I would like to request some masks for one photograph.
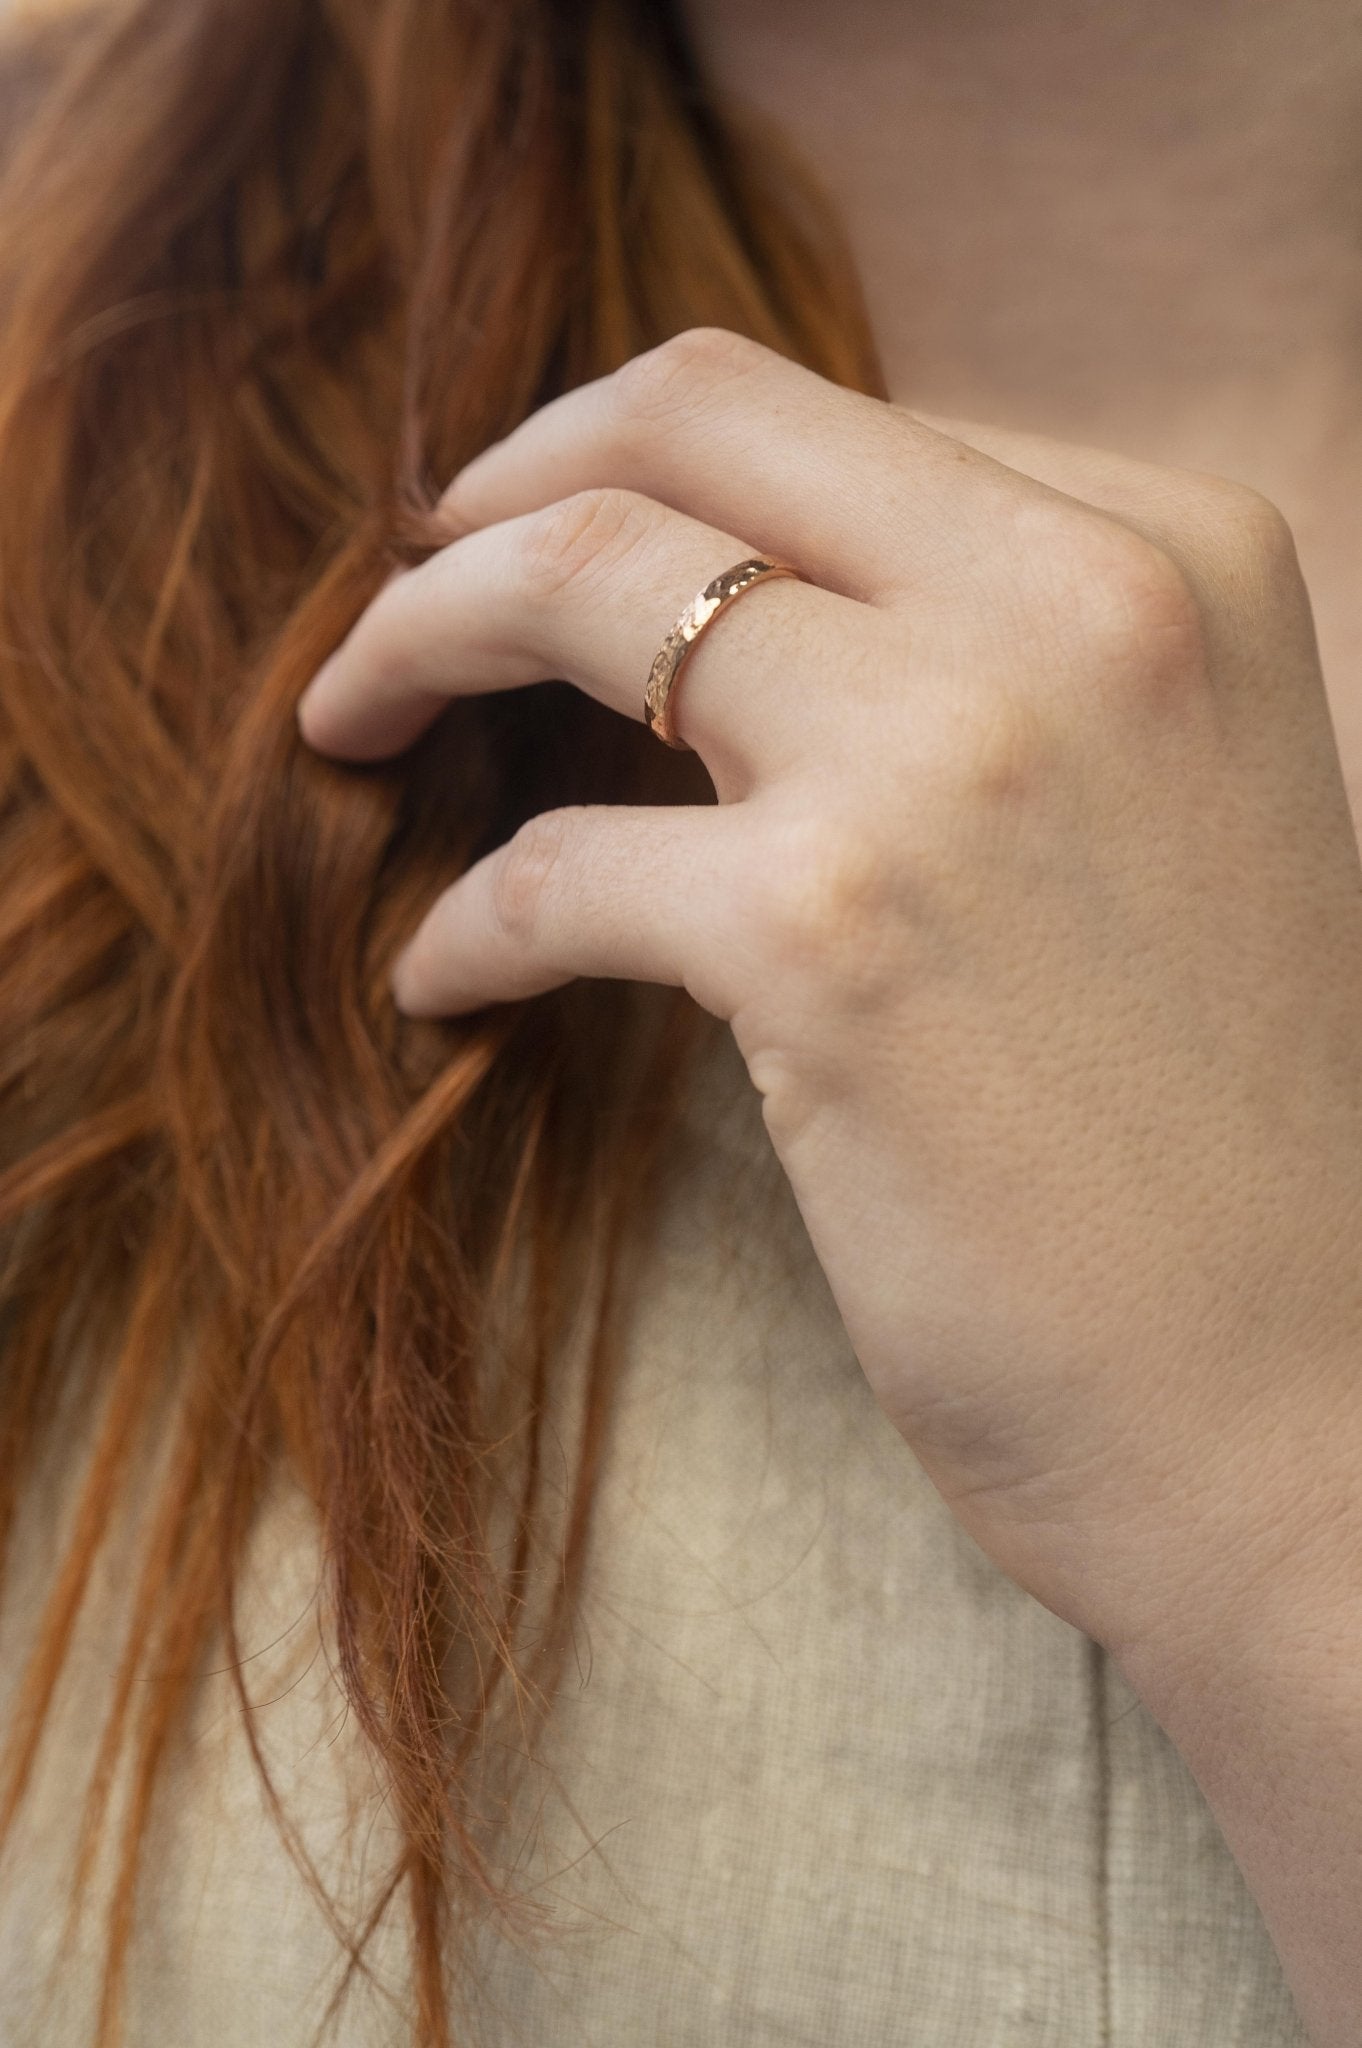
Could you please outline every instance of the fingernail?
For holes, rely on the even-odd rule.
[[[409,943],[399,953],[392,964],[389,975],[389,989],[396,1008],[406,1013],[413,993],[408,984],[411,947]]]
[[[488,456],[501,446],[501,441],[494,441],[463,465],[448,481],[440,495],[438,505],[440,510],[465,523],[472,531],[472,523],[465,514],[458,509],[457,498],[461,495],[468,480],[473,477]]]
[[[329,660],[316,674],[301,693],[295,704],[295,716],[300,729],[306,739],[305,721],[309,704],[315,703],[319,694],[319,686],[330,664]]]

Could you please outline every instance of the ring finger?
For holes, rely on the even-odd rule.
[[[322,752],[349,760],[381,759],[410,745],[452,698],[552,679],[568,680],[624,714],[643,719],[643,691],[653,658],[684,607],[710,580],[756,551],[739,539],[630,491],[601,488],[473,531],[386,583],[305,691],[297,710],[304,740]],[[871,619],[871,607],[800,580],[771,578],[770,588],[752,588],[708,625],[677,678],[672,706],[676,729],[730,796],[790,764],[792,747],[808,750],[823,649],[840,649]]]

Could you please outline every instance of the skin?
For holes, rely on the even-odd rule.
[[[793,561],[805,580],[758,584],[707,630],[677,682],[677,724],[714,779],[716,807],[566,809],[534,820],[440,896],[393,967],[394,998],[411,1015],[453,1014],[595,973],[682,984],[733,1028],[818,1255],[874,1392],[972,1536],[1023,1588],[1105,1644],[1189,1759],[1261,1906],[1304,2018],[1320,2048],[1354,2042],[1362,2003],[1362,1484],[1362,1030],[1362,868],[1308,584],[1291,520],[1245,482],[1061,436],[1042,394],[1101,417],[1108,311],[1085,306],[1102,240],[1073,204],[1076,332],[1037,295],[1019,364],[982,333],[950,396],[1014,377],[1011,413],[1035,393],[1042,434],[859,397],[722,330],[695,330],[545,407],[452,480],[444,502],[451,544],[384,586],[303,697],[301,737],[338,761],[380,758],[416,742],[450,696],[563,676],[630,717],[662,634],[696,589],[756,549]],[[1147,375],[1112,364],[1110,404],[1128,442],[1178,364],[1209,379],[1217,353],[1158,347],[1151,326]],[[1017,33],[984,1],[960,11],[911,10],[931,52]],[[861,0],[869,82],[920,47],[891,10]],[[910,353],[909,302],[886,259],[874,281],[890,361]],[[696,31],[770,37],[775,10],[704,3]],[[1148,133],[1133,115],[1094,214],[1117,202]],[[985,236],[953,262],[962,305],[987,296]],[[1043,88],[1045,39],[1066,25],[1057,3],[1040,0],[1025,75]],[[1223,3],[1222,30],[1242,12],[1242,50],[1270,50],[1262,10]],[[1081,391],[1046,358],[1045,322],[1091,375]],[[1235,385],[1218,416],[1226,447],[1254,410]],[[831,13],[797,0],[779,18],[812,39]],[[1046,177],[1077,173],[1077,115]],[[870,198],[859,218],[867,249],[881,248]],[[1156,263],[1150,239],[1131,234],[1132,262]],[[1274,360],[1265,348],[1252,377],[1269,394]],[[1017,115],[1018,162],[1040,130]],[[959,115],[960,163],[978,116]]]
[[[1357,212],[1362,176],[1362,7],[1350,0],[834,0],[683,0],[693,34],[720,92],[793,134],[838,203],[860,265],[892,398],[929,413],[997,424],[1108,448],[1157,464],[1202,469],[1255,486],[1286,513],[1306,573],[1355,819],[1362,824],[1362,606],[1355,595],[1362,542],[1362,245]]]

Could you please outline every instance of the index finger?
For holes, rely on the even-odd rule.
[[[827,590],[868,603],[887,602],[977,553],[978,520],[993,507],[1045,488],[887,402],[844,387],[744,336],[714,327],[683,332],[611,373],[551,400],[458,472],[440,505],[459,526],[481,526],[521,514],[588,489],[612,487],[639,492],[712,527],[743,534],[753,551],[781,556]]]

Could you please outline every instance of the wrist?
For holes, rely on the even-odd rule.
[[[1307,1426],[1301,1411],[1259,1439],[1246,1429],[1241,1450],[1163,1530],[1157,1565],[1102,1640],[1118,1669],[1201,1774],[1217,1770],[1228,1726],[1269,1728],[1281,1707],[1327,1712],[1331,1696],[1352,1689],[1362,1701],[1362,1401],[1351,1398],[1346,1411],[1357,1423]]]
[[[1175,1745],[1192,1773],[1258,1905],[1310,2039],[1319,2048],[1355,2048],[1362,1997],[1362,1956],[1356,1937],[1362,1894],[1362,1512],[1353,1486],[1325,1484],[1315,1469],[1296,1541],[1286,1524],[1275,1571],[1261,1571],[1251,1548],[1242,1571],[1222,1555],[1205,1578],[1202,1604],[1170,1609],[1168,1624],[1111,1644],[1112,1660]]]

